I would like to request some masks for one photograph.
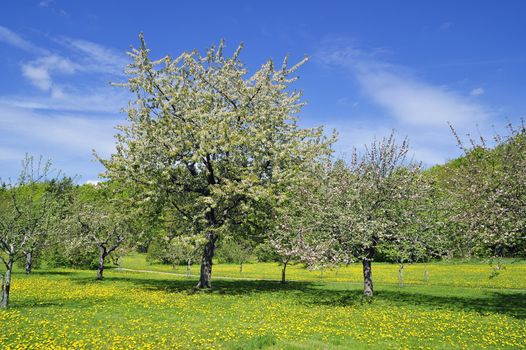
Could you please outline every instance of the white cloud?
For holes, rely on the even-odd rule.
[[[52,85],[52,81],[48,69],[44,67],[36,65],[28,64],[24,64],[22,67],[22,72],[23,76],[31,82],[35,86],[41,90],[46,91],[50,90]]]
[[[123,71],[128,62],[126,55],[115,50],[90,41],[80,39],[70,38],[52,39],[56,42],[60,44],[69,51],[65,53],[57,53],[37,46],[6,27],[0,26],[0,42],[4,42],[12,46],[34,54],[38,57],[21,64],[22,75],[34,86],[43,91],[50,92],[52,98],[64,97],[63,88],[55,82],[56,76],[83,73],[100,73],[113,76],[119,75],[123,75]],[[51,2],[43,2],[40,6],[46,6]]]
[[[39,2],[39,6],[44,7],[48,7],[53,1],[54,0],[43,0]]]
[[[20,64],[22,77],[37,89],[18,95],[0,95],[0,177],[16,176],[19,162],[26,152],[52,159],[55,166],[69,175],[83,174],[89,179],[95,179],[103,167],[93,160],[92,150],[95,149],[103,157],[109,156],[115,149],[115,126],[124,122],[125,117],[117,112],[128,104],[129,94],[126,90],[111,87],[106,83],[117,74],[117,67],[125,68],[125,54],[120,55],[115,50],[90,42],[71,38],[50,50],[39,47],[10,30],[0,26],[0,44],[5,43],[26,53],[26,58]]]
[[[474,89],[470,92],[471,97],[472,96],[480,96],[484,94],[485,92],[485,90],[483,88],[479,87]]]
[[[119,75],[123,74],[124,69],[128,63],[127,56],[115,50],[90,41],[71,38],[63,38],[57,41],[66,46],[82,56],[79,58],[83,61],[83,70]]]
[[[19,163],[25,153],[52,159],[54,167],[63,171],[70,176],[83,175],[91,179],[96,178],[98,174],[104,170],[101,164],[95,161],[91,150],[95,149],[100,156],[107,158],[115,149],[115,141],[113,137],[115,132],[114,126],[123,122],[124,117],[120,115],[102,115],[74,113],[62,113],[50,111],[42,111],[25,108],[9,106],[0,103],[0,178],[16,177],[19,167]]]
[[[448,121],[458,125],[465,125],[486,120],[490,114],[485,108],[468,100],[457,93],[418,80],[390,70],[378,70],[362,67],[357,72],[358,81],[365,92],[374,102],[381,106],[400,121],[414,125],[432,126],[443,125]]]
[[[92,115],[88,116],[60,113],[42,113],[33,110],[8,106],[0,104],[0,134],[7,136],[2,139],[0,146],[18,150],[23,153],[31,149],[45,149],[59,151],[63,154],[86,156],[91,155],[91,150],[95,149],[103,154],[110,154],[114,149],[114,143],[113,134],[115,133],[114,126],[120,122],[122,118],[115,116],[111,118]]]
[[[0,104],[6,106],[28,109],[67,112],[98,113],[118,113],[122,108],[126,106],[130,97],[127,91],[108,86],[107,87],[94,89],[85,89],[78,91],[66,91],[60,87],[54,87],[52,90],[53,99],[46,96],[18,96],[14,95],[0,96]]]
[[[98,180],[88,180],[84,182],[86,183],[85,184],[93,186],[96,186],[102,181]]]
[[[337,147],[346,150],[368,143],[375,137],[381,137],[387,135],[393,129],[397,130],[398,137],[408,136],[412,147],[411,154],[426,165],[441,163],[460,154],[447,123],[451,122],[462,137],[479,125],[482,133],[487,135],[494,119],[494,112],[471,97],[437,84],[433,84],[420,78],[409,68],[391,64],[385,60],[385,49],[362,49],[345,39],[335,39],[325,42],[315,58],[324,65],[344,71],[356,82],[363,99],[356,100],[360,103],[360,113],[377,113],[376,108],[383,110],[373,118],[356,117],[356,110],[348,109],[349,117],[334,118],[331,126],[340,131],[340,140]]]
[[[0,42],[3,42],[15,47],[16,47],[25,51],[34,52],[44,52],[46,51],[34,45],[30,42],[26,40],[6,27],[0,26]]]
[[[47,55],[49,56],[44,56],[32,61],[22,64],[22,73],[25,78],[29,80],[31,84],[43,91],[50,91],[54,84],[50,73],[67,74],[71,74],[75,73],[77,69],[75,64],[68,59],[57,55]]]
[[[325,64],[347,68],[355,77],[363,91],[371,101],[380,106],[399,121],[407,124],[429,126],[444,125],[449,121],[456,125],[463,125],[486,120],[491,114],[486,108],[453,91],[426,82],[413,76],[406,68],[392,65],[378,59],[376,52],[365,52],[344,41],[337,41],[332,45],[327,46],[317,55]]]
[[[439,26],[439,30],[444,31],[450,30],[453,26],[453,23],[449,22],[445,22],[443,23]]]

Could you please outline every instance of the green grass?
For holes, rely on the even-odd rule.
[[[362,299],[357,266],[353,266],[330,272],[326,271],[321,279],[318,272],[306,271],[295,265],[290,270],[290,278],[298,281],[281,285],[278,281],[258,280],[214,279],[212,291],[198,291],[193,288],[197,280],[176,275],[109,270],[105,272],[105,281],[95,281],[95,272],[58,269],[37,271],[30,277],[19,271],[13,276],[12,309],[0,312],[0,348],[5,349],[95,349],[195,349],[377,349],[526,348],[526,291],[519,288],[524,286],[524,263],[509,264],[504,272],[513,288],[502,289],[502,274],[489,280],[490,267],[483,264],[439,264],[429,265],[431,285],[418,284],[421,266],[407,266],[406,280],[416,283],[400,288],[391,284],[397,281],[397,267],[389,264],[375,264],[373,272],[376,284],[376,295],[372,302]],[[247,264],[244,268],[246,277],[278,278],[280,267],[275,264]],[[170,267],[146,264],[142,255],[134,255],[124,260],[124,267],[160,271]],[[240,277],[236,265],[214,265],[214,274]]]
[[[467,263],[458,261],[448,263],[442,262],[427,264],[428,274],[428,284],[437,286],[478,287],[501,289],[526,289],[526,262],[509,259],[505,259],[504,267],[496,276],[492,276],[492,268],[486,261],[471,262]],[[362,283],[362,264],[354,264],[336,269],[317,270],[313,271],[306,269],[300,264],[290,264],[287,268],[287,279],[293,281],[345,282]],[[279,280],[281,276],[281,266],[276,263],[249,263],[243,265],[243,273],[239,273],[239,264],[214,264],[213,269],[213,274],[219,276],[237,278],[266,279]],[[146,262],[144,255],[138,254],[133,254],[123,258],[123,267],[131,269],[169,272],[184,275],[187,267],[183,265],[174,267],[170,265],[156,264],[150,264]],[[373,263],[373,277],[375,285],[383,285],[387,284],[398,285],[398,265],[385,263]],[[404,268],[404,284],[413,285],[424,285],[424,271],[427,265],[421,264],[406,264]],[[195,275],[199,274],[199,266],[194,264],[191,268],[191,274]]]

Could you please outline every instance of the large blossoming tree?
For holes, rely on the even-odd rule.
[[[156,61],[151,60],[144,40],[141,34],[141,47],[130,52],[133,61],[128,67],[129,80],[124,85],[137,97],[128,106],[128,123],[119,127],[116,153],[103,162],[107,170],[105,176],[134,189],[138,203],[145,202],[161,203],[172,216],[162,218],[186,223],[188,234],[202,234],[205,240],[198,288],[211,287],[212,260],[218,238],[226,233],[239,232],[235,229],[257,217],[258,208],[280,203],[285,182],[300,181],[304,163],[330,151],[321,129],[300,129],[297,124],[297,115],[302,105],[300,92],[292,90],[288,87],[297,77],[290,77],[305,60],[289,68],[286,60],[278,70],[270,59],[250,77],[239,57],[242,45],[229,58],[223,54],[223,42],[216,48],[212,47],[203,55],[196,51],[186,52],[174,59],[168,56]]]

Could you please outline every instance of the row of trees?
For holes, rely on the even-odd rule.
[[[241,45],[230,58],[223,55],[223,43],[201,55],[196,51],[184,53],[175,59],[168,56],[156,61],[149,59],[150,52],[141,36],[141,47],[129,53],[134,61],[127,68],[131,78],[123,85],[137,96],[128,109],[129,124],[121,126],[117,139],[117,153],[107,160],[101,159],[107,170],[104,176],[134,190],[135,201],[161,208],[160,218],[177,223],[184,233],[203,237],[205,241],[198,287],[209,288],[216,242],[221,238],[242,242],[265,240],[274,248],[283,264],[283,279],[289,260],[300,260],[312,267],[361,261],[364,267],[364,294],[372,295],[371,261],[380,254],[402,263],[456,254],[486,254],[488,249],[495,255],[524,253],[524,221],[518,208],[509,220],[501,221],[502,213],[524,202],[524,150],[521,145],[524,129],[514,130],[508,138],[496,137],[496,151],[491,151],[486,143],[470,145],[461,161],[438,170],[424,171],[419,164],[409,160],[407,140],[398,145],[393,136],[372,143],[363,153],[354,152],[350,162],[332,160],[331,146],[335,139],[334,135],[327,137],[320,129],[300,129],[297,124],[297,115],[302,105],[300,92],[291,89],[290,84],[298,78],[291,76],[306,60],[289,68],[287,58],[278,70],[270,60],[250,77],[239,58]],[[499,170],[486,171],[491,161],[485,156],[498,158]],[[473,243],[452,247],[450,242],[463,243],[469,234]],[[504,203],[501,197],[516,196],[514,200]],[[498,222],[488,226],[476,219]],[[501,206],[500,211],[484,214]]]
[[[290,67],[286,58],[279,69],[269,60],[251,77],[239,58],[241,46],[229,57],[224,56],[222,43],[202,55],[195,51],[184,53],[175,59],[168,56],[156,61],[149,59],[150,52],[141,36],[141,47],[131,51],[132,62],[128,67],[129,81],[122,84],[137,96],[128,106],[128,122],[119,128],[115,153],[108,159],[98,157],[107,170],[103,175],[109,180],[98,186],[75,186],[70,178],[48,177],[49,165],[44,166],[44,174],[27,173],[33,160],[28,159],[18,183],[2,185],[0,207],[0,243],[6,268],[2,305],[7,305],[13,262],[25,256],[30,262],[34,249],[48,241],[48,250],[64,256],[88,246],[99,251],[98,278],[102,279],[105,259],[123,245],[144,247],[156,241],[159,256],[168,261],[183,260],[189,265],[200,255],[199,288],[211,288],[212,264],[218,242],[230,244],[242,267],[243,257],[252,247],[264,243],[281,260],[283,283],[288,262],[299,261],[314,269],[360,261],[363,266],[365,295],[373,296],[372,261],[381,256],[400,263],[401,273],[404,263],[457,255],[497,256],[510,255],[525,256],[525,128],[511,129],[508,136],[495,138],[493,148],[484,141],[464,147],[465,156],[446,165],[426,170],[407,157],[409,149],[407,139],[398,144],[394,135],[372,142],[363,152],[353,151],[350,161],[334,160],[331,147],[336,135],[326,136],[321,128],[303,129],[297,125],[297,116],[302,106],[301,93],[290,88],[296,71],[306,60]]]
[[[88,185],[80,186],[74,184],[73,179],[67,177],[52,168],[51,162],[27,156],[22,163],[22,170],[17,180],[2,182],[0,188],[0,258],[5,266],[5,274],[1,275],[1,297],[0,307],[7,308],[9,304],[11,281],[14,264],[18,261],[25,261],[25,272],[30,274],[35,258],[41,259],[47,256],[48,263],[59,265],[75,265],[90,264],[96,251],[98,252],[97,279],[103,279],[104,263],[110,254],[126,242],[131,244],[130,236],[136,238],[140,236],[133,225],[134,221],[127,207],[122,205],[121,195],[110,185],[96,187]]]

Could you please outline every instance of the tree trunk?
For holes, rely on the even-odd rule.
[[[188,259],[187,262],[186,277],[190,277],[190,271],[191,263],[191,259]]]
[[[0,283],[0,307],[3,303],[4,295],[4,274],[0,275],[1,282]]]
[[[207,234],[208,241],[204,247],[204,249],[201,264],[200,275],[200,279],[197,285],[197,288],[211,288],[212,261],[213,255],[214,257],[215,244],[217,237],[213,231]]]
[[[284,284],[286,283],[286,270],[288,262],[288,260],[286,260],[283,264],[282,272],[282,276],[281,283]]]
[[[33,256],[32,252],[27,252],[26,255],[25,272],[26,274],[30,274],[32,270],[33,260]]]
[[[99,263],[97,271],[97,280],[102,280],[103,278],[104,262],[105,258],[107,255],[106,249],[103,247],[99,247],[100,252]]]
[[[2,298],[0,302],[0,308],[3,308],[8,309],[9,307],[9,297],[11,280],[11,276],[13,264],[13,262],[12,258],[10,258],[7,263],[6,267],[5,282],[3,277],[2,279]]]
[[[240,269],[239,270],[240,274],[242,274],[243,268],[243,262],[240,262]]]
[[[404,265],[402,264],[399,265],[398,274],[398,287],[402,287],[404,285],[403,274]]]
[[[371,259],[369,258],[363,258],[362,262],[363,264],[364,286],[364,290],[363,294],[368,297],[372,297],[373,295],[373,285],[372,276],[371,263]]]
[[[427,286],[429,278],[428,271],[428,267],[426,263],[424,271],[424,282]]]

